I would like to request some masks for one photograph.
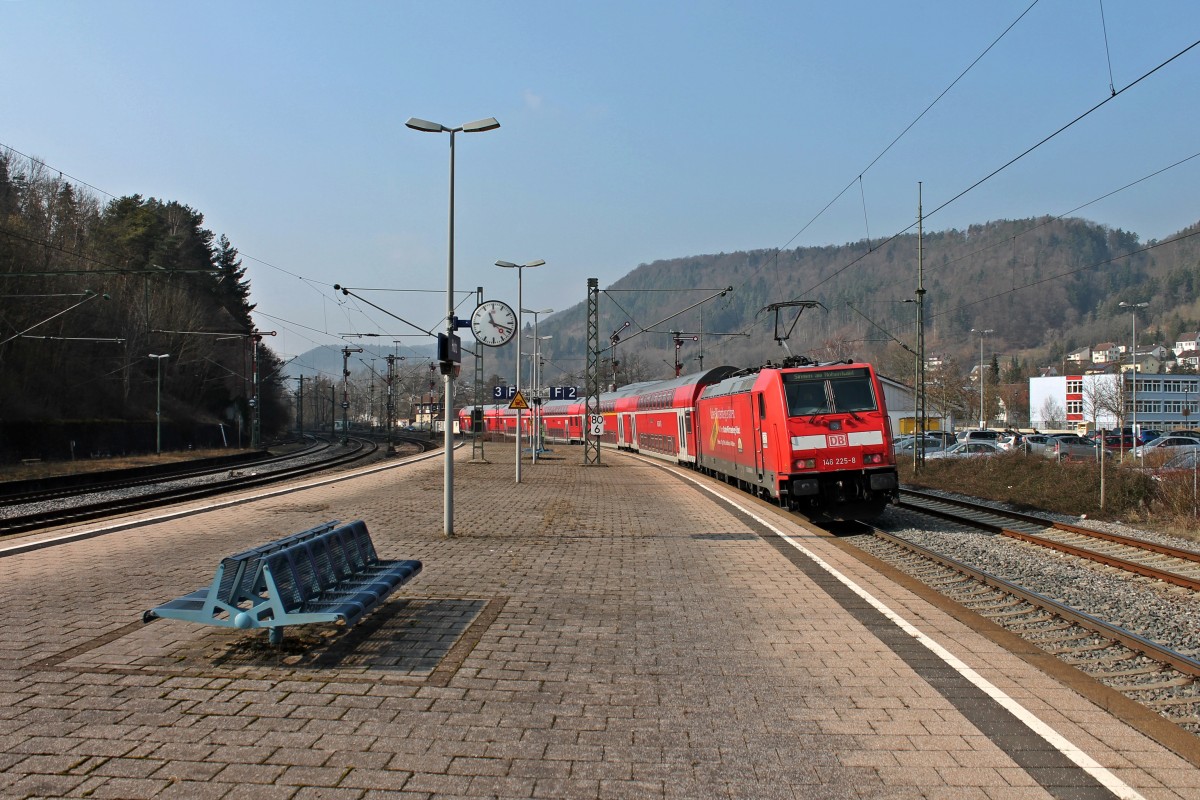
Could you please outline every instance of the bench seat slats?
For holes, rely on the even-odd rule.
[[[159,616],[221,626],[246,628],[271,627],[273,642],[284,625],[340,621],[350,627],[389,597],[395,590],[419,574],[423,565],[417,560],[380,560],[363,521],[359,520],[343,526],[334,521],[244,551],[222,560],[210,585],[144,612],[145,622]]]

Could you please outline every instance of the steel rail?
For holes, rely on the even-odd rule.
[[[1000,509],[962,499],[945,497],[916,490],[904,488],[901,494],[962,507],[1003,518],[1008,518],[1043,527],[1048,527],[1157,553],[1200,563],[1200,552],[1184,549],[1131,537],[1101,531],[1046,519],[1034,515],[1006,509]]]
[[[1180,672],[1193,678],[1200,678],[1200,662],[1130,631],[1119,627],[1033,591],[1027,590],[1008,580],[976,568],[884,531],[873,528],[874,535],[895,545],[987,585],[997,590],[1011,594],[1037,607],[1118,643],[1132,651],[1168,665]]]
[[[270,484],[348,464],[363,459],[379,449],[378,443],[356,439],[359,445],[354,452],[318,462],[252,476],[239,475],[228,479],[196,486],[190,486],[127,498],[0,519],[0,537],[18,534],[51,527],[76,523],[120,513],[128,513],[184,501],[209,497],[232,491]],[[243,468],[252,468],[259,465],[247,462]],[[219,472],[230,472],[229,467]]]
[[[1200,579],[1189,577],[1148,565],[1048,538],[1031,532],[1015,530],[986,520],[957,514],[918,503],[901,502],[899,506],[960,524],[965,524],[1039,546],[1195,591],[1200,591]],[[1043,529],[1056,529],[1122,545],[1137,550],[1170,556],[1193,562],[1200,562],[1200,555],[1194,552],[1148,542],[1140,539],[1111,534],[1098,535],[1089,529],[1057,524],[1034,516],[1004,511],[966,501],[952,500],[938,496],[904,490],[906,494],[931,502],[956,506],[981,514],[1001,519],[1008,517],[1039,526]]]

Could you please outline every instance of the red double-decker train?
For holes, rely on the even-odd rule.
[[[750,370],[722,367],[669,380],[633,384],[601,395],[599,411],[604,421],[600,445],[627,450],[689,466],[789,508],[814,516],[864,520],[878,515],[898,494],[898,482],[883,388],[872,366],[859,361],[793,366],[767,366]],[[540,434],[550,441],[583,442],[586,412],[583,400],[549,401],[540,407]],[[515,412],[501,404],[481,409],[485,432],[515,435]],[[462,409],[464,430],[469,430],[472,408]],[[522,435],[530,435],[529,414],[522,417]]]

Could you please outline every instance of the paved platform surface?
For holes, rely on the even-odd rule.
[[[1200,770],[1181,757],[800,524],[773,516],[727,486],[705,488],[628,456],[604,452],[602,466],[583,467],[580,449],[563,449],[526,468],[517,486],[510,447],[487,446],[491,464],[468,464],[469,446],[456,462],[455,538],[442,536],[442,459],[141,524],[68,543],[0,557],[0,590],[5,632],[0,658],[0,797],[187,798],[1016,798],[1200,798]],[[208,583],[221,556],[329,520],[365,519],[383,558],[421,558],[424,572],[354,629],[291,629],[278,650],[255,633],[163,620],[142,624],[141,611]]]

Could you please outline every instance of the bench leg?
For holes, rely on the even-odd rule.
[[[268,628],[269,643],[273,645],[280,645],[283,641],[283,630],[284,626],[273,626]]]

